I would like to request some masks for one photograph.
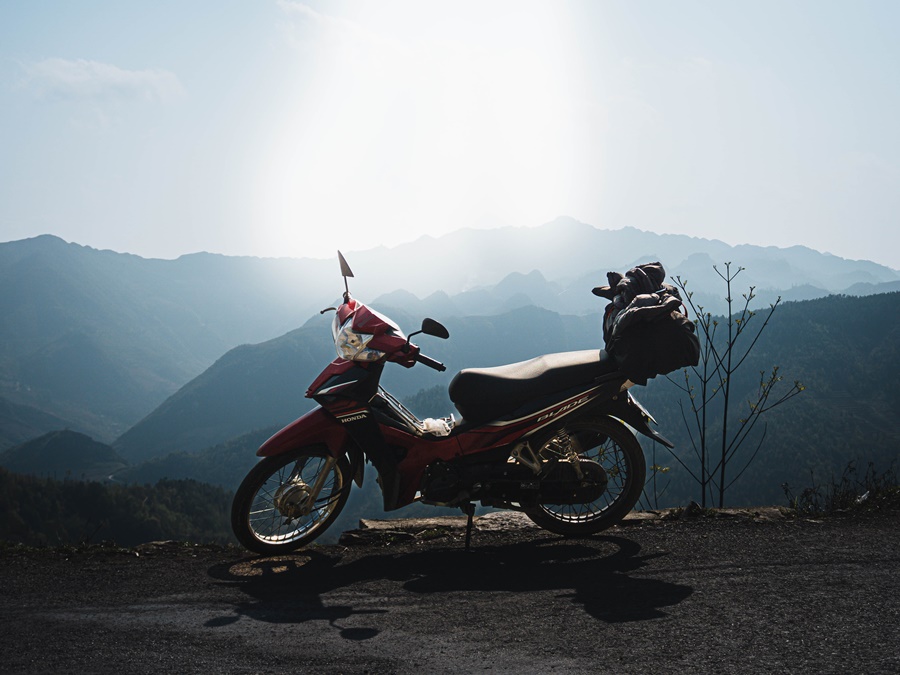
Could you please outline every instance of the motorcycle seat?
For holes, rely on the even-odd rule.
[[[449,386],[449,396],[464,420],[471,423],[480,423],[501,417],[528,402],[551,394],[591,383],[601,377],[615,373],[618,369],[614,358],[604,350],[584,350],[543,355],[526,361],[500,366],[484,368],[467,368],[456,374]]]

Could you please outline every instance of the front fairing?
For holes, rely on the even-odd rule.
[[[337,309],[332,326],[338,357],[329,364],[307,389],[306,396],[317,400],[326,406],[337,397],[366,404],[376,393],[385,361],[392,361],[408,367],[414,364],[418,349],[409,343],[399,326],[387,317],[349,297]],[[337,344],[338,340],[348,338],[345,329],[353,331],[357,347],[341,349]]]
[[[414,365],[418,347],[410,344],[406,336],[398,325],[386,316],[349,297],[337,310],[332,326],[332,332],[338,357],[358,362],[373,362],[390,360],[406,367]]]
[[[341,398],[365,404],[374,396],[377,391],[384,365],[383,363],[361,363],[337,358],[327,366],[310,386],[306,393],[307,398],[313,398],[324,405],[337,398]]]
[[[353,314],[353,328],[359,331],[376,335],[389,335],[405,342],[406,338],[399,326],[389,318],[373,309],[361,303],[356,303],[356,310]]]
[[[308,388],[306,394],[306,398],[311,398],[323,392],[321,391],[330,388],[329,381],[340,376],[359,366],[353,362],[338,357],[325,368]]]

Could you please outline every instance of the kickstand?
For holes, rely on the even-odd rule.
[[[467,515],[467,520],[465,542],[465,550],[467,553],[470,549],[471,536],[473,524],[473,518],[475,511],[475,503],[469,503],[460,507],[463,512]]]

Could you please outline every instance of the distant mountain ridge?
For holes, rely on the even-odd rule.
[[[259,342],[284,332],[307,317],[312,301],[302,294],[302,274],[316,275],[317,263],[298,269],[293,262],[237,259],[199,254],[172,261],[152,260],[70,244],[50,236],[0,245],[0,397],[20,411],[26,406],[64,420],[68,426],[104,440],[113,440],[184,383],[199,374],[224,352],[243,342]],[[0,406],[0,440],[7,423]]]
[[[394,248],[355,252],[350,259],[359,281],[376,275],[381,285],[414,290],[419,297],[441,290],[451,295],[482,286],[493,286],[514,271],[525,274],[538,269],[546,279],[566,285],[585,274],[594,274],[602,282],[608,270],[626,270],[633,265],[654,260],[662,261],[670,274],[707,279],[709,265],[731,261],[747,268],[746,283],[762,289],[782,289],[807,283],[831,292],[840,292],[856,282],[879,283],[900,280],[899,271],[868,261],[851,261],[798,245],[786,249],[748,245],[730,246],[724,242],[681,235],[661,235],[628,227],[617,230],[602,230],[569,218],[559,219],[536,228],[501,228],[493,230],[460,230],[439,238],[426,237]]]
[[[0,245],[0,450],[61,425],[111,443],[235,346],[271,341],[304,324],[307,317],[338,299],[341,285],[334,260],[264,259],[197,253],[170,260],[154,260],[72,244],[50,235]],[[706,287],[719,286],[711,265],[731,261],[746,268],[740,279],[741,288],[755,284],[761,303],[780,295],[790,299],[807,299],[834,293],[871,293],[898,287],[900,272],[866,261],[850,261],[802,247],[782,248],[728,245],[718,241],[624,229],[601,230],[565,217],[540,227],[460,231],[438,238],[425,237],[401,246],[346,253],[356,274],[351,289],[361,300],[404,310],[416,321],[427,314],[440,318],[499,315],[531,304],[559,314],[594,315],[602,305],[588,291],[605,280],[606,273],[651,260],[662,260],[670,274],[688,279],[697,302],[716,312],[721,294],[705,294]]]

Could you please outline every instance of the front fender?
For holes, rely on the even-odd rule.
[[[352,444],[350,437],[341,425],[321,408],[317,407],[299,418],[277,432],[260,446],[256,454],[261,457],[268,457],[283,454],[300,446],[317,445],[323,445],[333,457],[337,457],[347,452],[347,446]]]
[[[364,461],[363,453],[350,437],[341,424],[336,421],[319,406],[277,432],[260,446],[256,453],[259,457],[268,457],[280,455],[300,447],[313,445],[325,447],[331,456],[337,457],[347,453],[351,463],[351,473],[358,486],[362,487],[364,475]]]

